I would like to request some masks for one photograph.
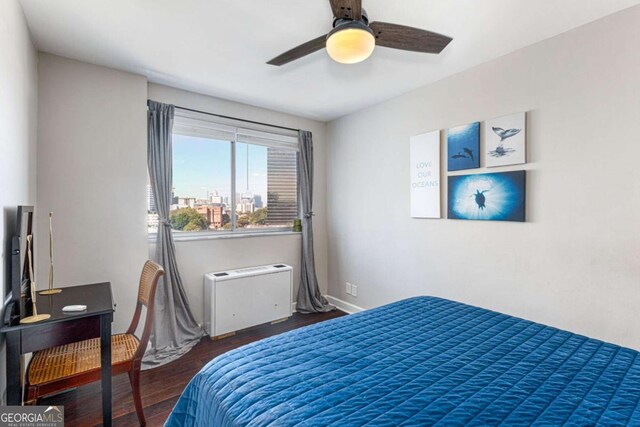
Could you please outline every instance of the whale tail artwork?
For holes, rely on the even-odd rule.
[[[62,289],[56,288],[53,287],[54,281],[54,273],[53,250],[53,241],[52,222],[52,218],[53,212],[49,212],[49,253],[50,257],[49,280],[49,285],[48,289],[44,290],[39,293],[41,295],[49,295],[56,294],[62,292]]]
[[[486,150],[485,167],[491,167],[513,165],[526,163],[526,129],[527,123],[526,112],[521,112],[488,120],[485,124],[485,146]]]
[[[498,127],[492,127],[492,129],[501,139],[501,144],[505,140],[514,136],[519,133],[522,129],[514,128],[505,130],[505,129]]]
[[[51,317],[50,314],[38,314],[37,310],[36,299],[36,291],[37,285],[33,278],[34,277],[33,270],[32,247],[32,242],[33,236],[28,234],[27,239],[27,253],[28,269],[31,292],[32,305],[33,309],[32,308],[33,314],[20,320],[20,323],[33,323],[48,319]]]

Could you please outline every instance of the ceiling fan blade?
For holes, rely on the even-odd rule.
[[[381,22],[373,22],[368,26],[374,31],[376,38],[376,45],[392,48],[410,51],[439,54],[452,40],[450,37],[440,34],[420,29],[396,24]]]
[[[335,18],[344,18],[356,20],[360,20],[362,16],[361,0],[330,0],[331,7]]]
[[[267,64],[278,66],[283,65],[298,59],[315,52],[325,47],[326,43],[326,34],[315,39],[311,40],[292,49],[268,61]]]

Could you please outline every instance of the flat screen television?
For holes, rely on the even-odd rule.
[[[29,275],[29,266],[27,254],[28,241],[27,236],[32,235],[31,259],[35,266],[33,258],[34,254],[34,240],[33,236],[34,228],[34,206],[18,206],[15,230],[11,242],[10,272],[11,288],[11,301],[15,302],[13,316],[19,316],[21,307],[21,297],[25,297],[25,302],[24,307],[31,307],[31,283]]]

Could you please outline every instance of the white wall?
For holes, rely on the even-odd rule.
[[[301,237],[299,233],[290,235],[231,238],[222,238],[207,240],[183,241],[175,242],[177,259],[184,287],[187,293],[192,311],[198,323],[202,324],[204,304],[203,295],[203,277],[204,273],[252,266],[284,263],[293,267],[294,273],[294,287],[293,300],[295,301],[300,280],[301,246]],[[155,250],[155,244],[149,244],[149,256],[153,257]]]
[[[10,285],[7,268],[10,240],[14,230],[17,205],[34,205],[36,200],[36,147],[37,125],[37,53],[31,42],[29,34],[21,8],[16,0],[0,1],[0,209],[0,237],[2,258],[0,284],[3,308],[5,295]],[[5,350],[4,337],[0,337],[0,394],[4,403],[6,382],[5,367]]]
[[[38,189],[37,223],[38,243],[37,262],[40,287],[48,284],[48,212],[54,211],[55,286],[62,286],[111,281],[117,307],[113,325],[114,331],[123,331],[130,322],[135,305],[139,276],[147,254],[146,211],[146,114],[147,80],[143,77],[46,54],[40,54],[39,68]]]
[[[635,7],[381,104],[329,123],[328,166],[329,294],[366,308],[418,294],[436,295],[520,316],[639,349],[638,306],[640,293],[640,7]],[[528,111],[527,223],[410,219],[409,214],[409,141],[410,135],[521,111]],[[359,285],[357,299],[344,294],[345,280]],[[446,168],[442,175],[442,192],[446,195]]]
[[[177,257],[185,287],[194,313],[200,323],[202,319],[202,311],[203,273],[257,265],[284,262],[294,267],[294,300],[297,293],[300,276],[301,238],[299,234],[292,235],[249,237],[176,242]],[[150,99],[199,110],[287,127],[309,130],[313,133],[315,173],[314,180],[314,246],[318,279],[323,293],[327,291],[326,191],[326,127],[324,123],[247,105],[202,95],[156,84],[149,84],[148,93]],[[153,254],[154,245],[150,245],[150,253]]]
[[[325,154],[325,124],[288,115],[153,84],[148,85],[144,77],[42,53],[40,57],[39,78],[38,220],[39,235],[37,261],[41,286],[46,286],[48,274],[48,211],[54,211],[56,286],[111,280],[117,305],[113,330],[120,331],[128,326],[133,311],[140,268],[151,251],[146,232],[146,98],[193,108],[286,126],[311,130],[314,135],[316,162],[316,216],[315,221],[318,274],[323,291],[327,289]],[[178,257],[188,294],[197,318],[201,319],[202,274],[209,271],[277,262],[292,264],[298,275],[300,270],[300,235],[280,236],[177,242]]]

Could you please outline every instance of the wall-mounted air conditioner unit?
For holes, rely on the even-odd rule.
[[[215,338],[231,334],[238,330],[265,323],[285,319],[292,315],[292,302],[293,270],[291,266],[280,264],[275,264],[204,274],[204,327],[210,337]]]

